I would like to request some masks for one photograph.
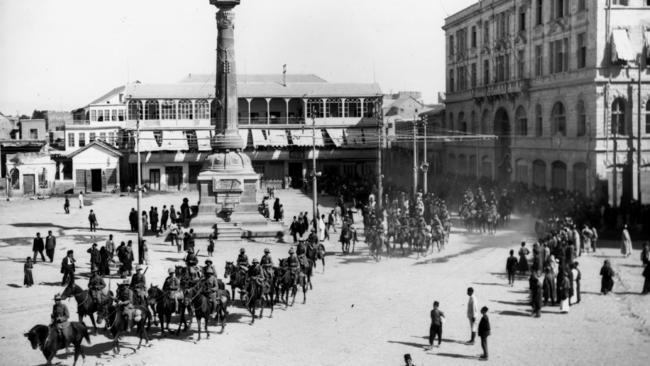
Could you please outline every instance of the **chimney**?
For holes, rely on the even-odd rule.
[[[283,86],[287,87],[286,86],[286,76],[287,66],[285,63],[283,66]]]

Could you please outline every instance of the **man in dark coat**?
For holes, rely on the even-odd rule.
[[[514,255],[514,250],[510,250],[510,255],[507,259],[506,265],[506,269],[508,277],[508,281],[510,286],[514,286],[516,270],[517,270],[518,262],[517,258]]]
[[[532,316],[536,317],[540,317],[540,313],[542,305],[542,284],[539,277],[537,272],[533,272],[530,277],[529,281],[531,296]]]
[[[73,256],[73,250],[68,250],[66,257],[62,260],[61,267],[61,273],[63,274],[62,287],[74,282],[75,264],[75,260]]]
[[[133,207],[129,214],[129,220],[131,231],[132,232],[136,232],[137,230],[138,215],[136,210]]]
[[[90,259],[91,271],[97,271],[99,268],[101,260],[100,254],[96,243],[93,243],[91,247],[87,251],[90,255]]]
[[[91,232],[96,232],[97,224],[97,219],[95,214],[93,210],[90,210],[90,212],[88,218]]]
[[[167,224],[169,217],[169,211],[166,207],[166,205],[163,205],[161,216],[160,229],[161,231],[167,229]]]
[[[43,262],[45,262],[45,257],[43,253],[44,247],[45,247],[43,239],[40,235],[40,233],[37,233],[36,236],[33,241],[33,246],[32,250],[33,252],[33,262],[36,263],[37,255],[39,252]]]
[[[47,256],[50,260],[50,262],[53,262],[53,260],[56,244],[56,239],[57,238],[52,235],[52,231],[48,231],[48,235],[45,240],[45,251]]]
[[[478,326],[478,334],[481,339],[481,346],[483,350],[483,355],[479,358],[486,360],[488,359],[488,336],[490,336],[491,329],[489,319],[487,315],[488,308],[484,306],[481,310],[482,316]]]
[[[291,234],[293,239],[293,243],[296,243],[297,241],[297,236],[300,230],[300,224],[297,220],[296,215],[295,217],[294,215],[293,220],[289,228]]]

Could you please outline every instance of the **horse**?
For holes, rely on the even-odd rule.
[[[256,307],[259,301],[260,306],[260,311],[259,318],[263,318],[263,311],[265,302],[269,307],[271,312],[269,317],[272,318],[274,306],[273,301],[273,286],[269,281],[261,277],[254,277],[249,279],[249,284],[246,292],[245,293],[245,303],[247,308],[251,315],[251,325],[254,324]]]
[[[235,266],[233,262],[226,261],[225,268],[224,277],[229,277],[230,281],[228,285],[231,286],[231,299],[234,300],[235,298],[235,289],[238,288],[241,290],[245,290],[247,273],[241,271]],[[240,300],[242,300],[241,292],[240,294]]]
[[[283,272],[281,277],[279,277],[280,297],[281,301],[285,302],[285,307],[289,306],[293,306],[295,301],[295,297],[297,293],[298,285],[301,285],[303,290],[303,304],[307,303],[306,302],[306,293],[308,289],[308,285],[306,275],[300,271],[297,274],[298,278],[294,282],[287,266],[287,259],[280,259],[280,267]],[[289,295],[292,299],[291,305],[288,304]]]
[[[85,355],[82,344],[84,338],[90,345],[90,340],[87,327],[81,322],[69,322],[67,327],[63,328],[61,336],[55,326],[48,326],[41,324],[36,325],[23,335],[29,340],[33,349],[40,348],[46,360],[48,365],[52,365],[52,360],[55,356],[58,350],[65,348],[72,343],[74,347],[74,357],[73,366],[75,366],[80,354],[85,363]]]
[[[89,290],[84,290],[80,287],[72,282],[64,289],[61,295],[62,299],[64,300],[72,296],[74,297],[77,303],[77,311],[79,319],[79,322],[83,323],[83,319],[86,315],[90,317],[94,330],[95,335],[97,332],[97,328],[93,313],[100,312],[103,310],[103,305],[109,302],[112,302],[112,294],[110,291],[108,295],[109,296],[101,295],[99,300],[105,300],[100,303],[102,304],[97,304],[90,294]]]
[[[326,251],[324,245],[320,242],[317,246],[312,242],[307,248],[306,254],[309,259],[314,263],[314,267],[316,267],[317,260],[321,260],[323,268],[323,274],[325,269],[325,259]]]
[[[201,285],[197,285],[184,290],[184,300],[187,305],[191,304],[195,316],[197,321],[198,339],[200,342],[201,338],[201,320],[204,319],[204,329],[207,337],[209,340],[210,335],[208,327],[209,315],[211,310],[210,307],[209,298],[203,294],[203,289]]]
[[[310,289],[313,289],[313,284],[312,286],[311,278],[313,274],[313,269],[315,265],[313,261],[305,256],[301,256],[297,258],[299,258],[300,268],[301,272],[306,276],[307,283],[309,284]]]
[[[182,300],[178,300],[178,312],[176,309],[176,304],[173,298],[171,297],[169,292],[164,292],[157,286],[152,285],[148,290],[148,300],[153,313],[154,321],[157,317],[160,322],[161,335],[165,333],[165,329],[170,332],[169,326],[173,313],[176,312],[180,314],[180,318],[178,328],[176,332],[176,335],[180,334],[181,326],[184,325],[184,331],[188,330],[187,322],[185,320],[185,305]]]
[[[341,243],[341,249],[343,254],[349,254],[350,252],[350,245],[352,238],[352,232],[348,225],[343,225],[342,229],[341,227],[341,232],[339,240]]]
[[[121,307],[109,304],[104,311],[99,313],[100,317],[106,314],[107,327],[111,336],[113,337],[113,351],[116,353],[120,353],[119,339],[123,332],[129,332],[128,325],[128,319],[125,318]],[[148,308],[148,306],[134,305],[132,311],[141,313],[141,320],[134,320],[134,325],[136,326],[139,339],[137,349],[141,348],[143,338],[148,346],[149,342],[148,329],[150,329],[151,323],[151,313]]]

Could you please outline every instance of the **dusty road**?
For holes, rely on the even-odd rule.
[[[196,335],[191,333],[178,338],[159,338],[156,327],[151,345],[134,352],[135,337],[123,337],[123,354],[116,357],[111,353],[111,340],[102,335],[91,336],[92,345],[86,347],[86,365],[177,365],[189,362],[258,365],[400,365],[403,353],[411,353],[417,365],[460,365],[476,363],[481,345],[468,346],[463,343],[470,337],[466,316],[466,288],[473,285],[480,306],[489,306],[492,325],[489,363],[497,365],[547,364],[558,365],[644,365],[650,357],[650,296],[638,296],[642,283],[638,252],[624,260],[615,249],[604,249],[579,259],[583,277],[583,301],[567,314],[560,314],[557,307],[544,308],[541,319],[531,318],[526,304],[528,284],[525,278],[520,278],[514,288],[507,287],[503,273],[508,250],[516,247],[522,239],[530,243],[531,220],[519,219],[493,237],[469,235],[455,227],[448,248],[423,258],[414,255],[375,262],[368,257],[364,244],[356,255],[340,256],[337,242],[326,243],[329,254],[324,274],[319,266],[305,305],[298,300],[292,308],[277,306],[271,320],[267,315],[250,327],[248,314],[243,308],[233,307],[225,334],[213,333],[210,339],[195,343]],[[1,365],[35,365],[45,363],[41,353],[31,349],[23,333],[37,323],[47,324],[54,294],[61,291],[59,266],[66,249],[74,249],[79,266],[77,282],[85,287],[89,270],[87,249],[95,239],[101,245],[111,233],[117,242],[136,238],[128,230],[127,212],[135,203],[134,197],[89,197],[90,205],[79,211],[73,199],[71,215],[64,215],[61,199],[2,202],[0,208],[0,341]],[[44,237],[50,229],[59,237],[56,256],[53,264],[38,262],[34,269],[35,287],[22,288],[22,269],[24,258],[31,253],[31,240],[38,230]],[[159,238],[148,237],[151,261],[147,274],[147,282],[162,285],[168,267],[181,261],[182,255]],[[428,314],[433,300],[439,300],[447,318],[444,326],[442,347],[425,352],[429,323]],[[599,269],[605,257],[610,257],[618,274],[614,295],[599,296],[600,283]],[[288,218],[296,212],[312,209],[310,199],[294,191],[281,191],[278,195],[283,201]],[[243,243],[250,257],[261,256],[264,247],[269,246],[275,260],[286,256],[290,244]],[[214,261],[221,279],[225,260],[235,260],[240,244],[216,247]],[[177,208],[183,196],[196,200],[194,194],[146,196],[143,207],[174,204]],[[87,227],[88,209],[96,210],[100,228],[93,238]],[[72,356],[62,351],[55,361],[71,365]],[[205,260],[207,242],[197,242],[201,263]],[[76,303],[71,300],[66,303],[76,319]],[[113,279],[110,285],[114,291],[118,280]]]

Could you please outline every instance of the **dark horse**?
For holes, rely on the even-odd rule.
[[[72,296],[74,297],[77,303],[77,310],[79,318],[79,322],[83,322],[84,316],[88,316],[91,320],[95,333],[97,333],[97,328],[93,313],[103,311],[104,305],[112,301],[112,293],[109,292],[108,297],[102,294],[100,297],[101,304],[97,304],[90,294],[88,290],[82,290],[82,288],[72,282],[71,281],[61,294],[62,299],[64,300]]]
[[[269,317],[272,318],[274,306],[274,285],[261,277],[251,278],[246,293],[245,300],[246,306],[251,315],[251,326],[254,322],[257,303],[260,303],[260,311],[259,318],[263,318],[263,311],[265,302],[269,307],[271,313]]]
[[[108,330],[113,338],[113,349],[115,353],[120,353],[119,337],[124,333],[130,331],[128,321],[125,317],[120,307],[109,304],[104,311],[99,313],[100,317],[104,314],[107,314],[106,318]],[[133,323],[137,329],[137,333],[139,337],[139,341],[137,349],[141,348],[142,340],[145,339],[147,344],[149,344],[148,328],[150,329],[152,316],[147,306],[134,305],[132,310],[135,312],[139,312],[141,318],[138,320],[134,319]]]
[[[238,288],[241,290],[245,290],[246,284],[246,279],[247,275],[231,262],[226,262],[225,266],[225,270],[224,277],[228,277],[231,281],[227,284],[231,287],[231,298],[234,302],[235,298],[235,289]],[[241,299],[241,292],[240,294],[240,301]]]
[[[293,306],[299,285],[302,287],[303,293],[303,304],[306,304],[306,293],[309,287],[307,280],[307,278],[303,272],[299,271],[297,274],[298,278],[294,281],[286,264],[287,259],[280,259],[280,266],[281,270],[277,273],[282,273],[282,277],[278,277],[278,281],[280,290],[280,300],[284,302],[285,307],[289,305],[288,300],[290,295],[292,298],[291,306]]]
[[[180,334],[181,326],[184,325],[184,330],[187,331],[188,327],[185,317],[185,309],[186,307],[183,299],[178,299],[178,311],[176,311],[176,304],[174,300],[168,292],[163,292],[158,286],[151,286],[148,290],[148,299],[150,306],[153,310],[154,319],[157,316],[160,322],[160,326],[161,334],[164,334],[165,330],[170,331],[169,326],[173,313],[176,312],[180,314],[180,318],[178,327],[176,334]]]
[[[82,322],[69,322],[69,325],[63,329],[63,336],[59,335],[55,327],[49,327],[45,325],[39,324],[30,329],[24,336],[28,338],[33,349],[40,348],[47,361],[47,365],[50,365],[58,350],[65,348],[70,344],[73,344],[75,352],[73,366],[75,366],[80,354],[85,361],[85,354],[81,343],[84,338],[90,345],[90,340],[87,328]]]
[[[198,340],[201,340],[201,320],[204,319],[204,329],[206,333],[206,337],[209,338],[210,334],[208,328],[208,324],[210,312],[210,302],[208,297],[204,295],[202,289],[204,287],[198,284],[185,290],[184,291],[184,300],[187,306],[191,305],[197,321]]]
[[[306,251],[306,255],[314,264],[316,268],[317,260],[321,260],[323,268],[322,272],[324,273],[325,267],[325,259],[326,251],[324,245],[320,243],[316,245],[315,243],[310,243],[307,247]]]

